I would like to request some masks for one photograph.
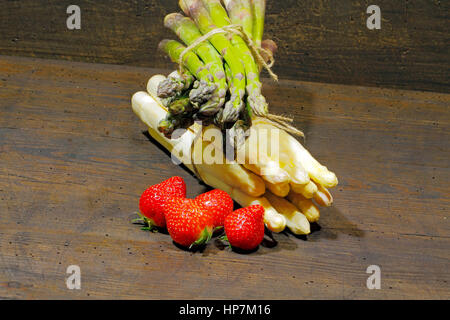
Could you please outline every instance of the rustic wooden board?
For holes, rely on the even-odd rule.
[[[141,133],[146,129],[131,111],[130,98],[133,93],[144,88],[147,79],[158,70],[152,69],[0,56],[0,298],[38,299],[122,298],[167,299],[179,298],[290,299],[432,299],[450,299],[449,268],[450,248],[448,210],[450,95],[443,94],[311,83],[295,81],[265,82],[264,91],[275,113],[294,115],[297,126],[307,132],[306,144],[314,155],[338,174],[341,184],[334,190],[335,206],[322,210],[321,227],[304,240],[287,233],[274,235],[279,244],[274,248],[262,247],[252,254],[237,254],[212,243],[202,252],[186,252],[174,246],[168,235],[144,232],[129,222],[137,208],[139,194],[148,186],[176,174],[186,178],[189,196],[194,196],[207,189],[185,170],[172,164],[166,153]],[[81,267],[82,290],[68,290],[65,283],[67,266],[75,264]],[[382,273],[382,290],[366,289],[366,268],[372,264],[380,266]]]
[[[275,40],[280,48],[275,69],[283,78],[297,80],[436,91],[450,93],[449,75],[450,71],[449,56],[450,2],[425,0],[407,1],[380,0],[375,3],[381,7],[382,19],[381,30],[370,30],[366,27],[367,7],[374,3],[364,0],[293,0],[269,1],[267,7],[266,36]],[[75,3],[81,7],[81,30],[67,30],[66,23],[68,2],[55,0],[45,1],[25,0],[17,1],[0,1],[0,53],[10,55],[22,55],[49,58],[58,58],[79,61],[122,64],[139,66],[172,68],[171,63],[155,49],[161,39],[175,36],[163,27],[163,17],[168,13],[178,11],[177,0],[94,1],[90,0],[80,0]]]

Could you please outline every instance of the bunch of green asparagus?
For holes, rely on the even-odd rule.
[[[273,55],[277,45],[271,40],[262,41],[265,11],[265,0],[203,0],[179,0],[180,7],[185,14],[173,13],[166,16],[164,20],[165,26],[175,32],[184,44],[175,40],[162,40],[158,48],[165,52],[173,62],[181,64],[179,70],[171,74],[159,85],[157,94],[168,110],[166,118],[159,123],[158,130],[169,138],[175,129],[189,126],[197,119],[207,124],[212,122],[222,129],[249,128],[253,117],[268,115],[268,105],[261,91],[260,73],[261,65],[255,57],[255,48],[267,60]],[[227,32],[231,28],[236,32]]]

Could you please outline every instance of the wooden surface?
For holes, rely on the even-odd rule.
[[[144,88],[147,79],[157,71],[151,69],[0,56],[0,297],[36,299],[120,298],[169,299],[177,298],[292,299],[432,299],[449,299],[450,226],[448,217],[450,116],[449,109],[450,95],[442,94],[286,81],[275,84],[266,80],[264,91],[274,113],[290,113],[307,136],[306,145],[317,158],[338,174],[341,184],[334,190],[335,206],[322,210],[320,227],[305,240],[286,233],[274,235],[279,244],[274,248],[263,247],[251,254],[238,254],[210,243],[203,252],[186,252],[174,246],[168,235],[145,232],[129,222],[138,208],[138,196],[148,186],[174,175],[183,176],[188,184],[188,195],[192,197],[207,189],[185,170],[172,164],[167,154],[142,133],[146,128],[131,111],[130,98],[133,93]],[[366,268],[370,265],[380,265],[382,274],[382,290],[368,290]],[[67,290],[66,285],[66,267],[80,265],[82,290]]]
[[[356,85],[389,87],[435,91],[450,93],[450,61],[449,57],[450,1],[424,0],[379,0],[374,3],[364,0],[267,0],[266,37],[274,39],[280,47],[275,70],[285,79]],[[166,14],[178,11],[177,0],[137,0],[133,1],[115,0],[76,0],[81,10],[81,30],[68,30],[66,26],[66,9],[70,2],[55,0],[41,1],[29,0],[11,1],[0,1],[0,53],[7,55],[20,55],[81,61],[164,68],[173,68],[170,62],[155,49],[162,38],[175,38],[172,32],[163,27],[163,19]],[[367,7],[376,3],[381,9],[382,19],[381,30],[370,30],[366,27]]]

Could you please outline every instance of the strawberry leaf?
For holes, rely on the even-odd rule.
[[[218,239],[220,239],[220,241],[225,242],[229,243],[228,244],[228,246],[231,250],[232,248],[232,247],[226,235],[224,235]]]
[[[189,249],[191,249],[195,246],[199,246],[208,243],[212,237],[212,233],[209,228],[204,228],[200,236],[195,242],[190,245]]]

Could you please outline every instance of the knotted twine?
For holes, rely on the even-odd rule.
[[[178,62],[180,75],[183,74],[185,67],[183,61],[184,56],[189,52],[193,50],[201,44],[209,40],[213,36],[217,34],[230,34],[240,36],[249,48],[255,60],[257,61],[258,65],[264,67],[274,81],[278,82],[278,77],[272,70],[275,60],[271,51],[256,45],[252,39],[247,34],[240,25],[233,24],[220,28],[216,28],[198,38],[190,45],[184,49],[180,55]],[[293,119],[289,117],[269,113],[262,115],[257,115],[265,118],[275,126],[297,136],[304,138],[304,133],[288,123],[293,123]],[[268,57],[268,64],[260,53],[265,53]]]

